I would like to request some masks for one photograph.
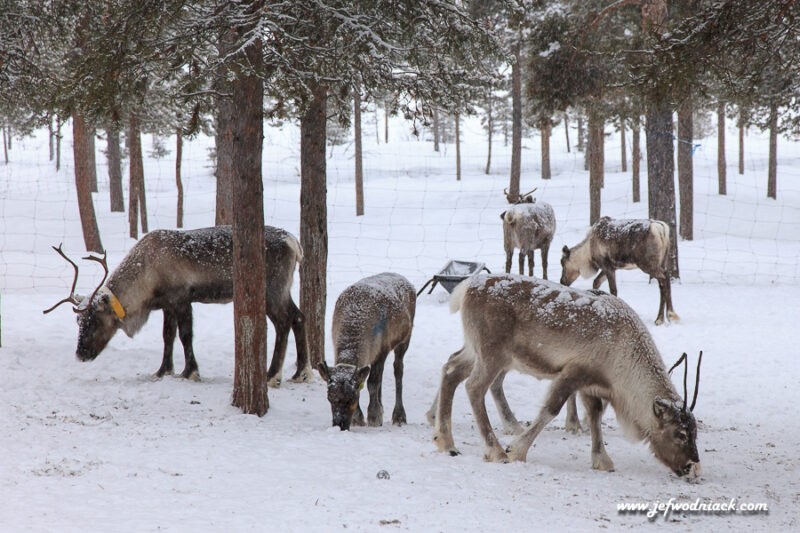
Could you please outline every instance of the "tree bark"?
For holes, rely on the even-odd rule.
[[[589,133],[587,155],[588,153],[589,167],[590,225],[598,221],[601,215],[601,191],[603,179],[604,167],[604,152],[603,148],[604,140],[604,120],[594,112],[590,112],[589,116],[588,133]]]
[[[106,151],[109,177],[110,212],[124,212],[124,203],[122,173],[121,159],[120,138],[119,131],[115,127],[106,130],[107,149]]]
[[[461,164],[460,129],[460,117],[458,113],[454,114],[455,130],[455,138],[456,160],[456,175],[457,181],[461,181]]]
[[[434,107],[433,110],[433,126],[434,148],[435,153],[440,151],[440,121],[438,108]]]
[[[362,137],[361,124],[361,97],[358,86],[354,91],[354,133],[355,155],[355,177],[356,199],[356,215],[361,217],[364,213],[363,167]]]
[[[522,103],[521,64],[522,60],[520,36],[519,35],[512,46],[512,52],[514,57],[512,65],[512,145],[510,178],[507,196],[510,201],[516,201],[520,195],[521,169],[521,148],[522,126]]]
[[[77,113],[73,113],[73,148],[75,177],[79,211],[86,250],[99,253],[104,252],[101,240],[91,193],[91,171],[89,167],[89,160],[88,152],[90,148],[89,138],[91,131],[87,126],[82,116]]]
[[[140,189],[143,184],[143,164],[141,142],[141,137],[138,122],[136,115],[132,113],[129,118],[128,131],[127,136],[129,155],[129,203],[128,207],[129,223],[129,236],[134,239],[138,239],[140,206],[139,206],[141,195]]]
[[[627,172],[627,155],[626,138],[626,134],[625,119],[622,117],[620,117],[620,130],[621,152],[621,172]]]
[[[385,144],[388,144],[389,140],[389,110],[390,108],[388,100],[384,100],[384,136]]]
[[[215,172],[216,182],[216,194],[215,225],[228,225],[232,224],[233,194],[233,141],[232,124],[235,119],[234,112],[234,103],[230,95],[232,90],[230,82],[226,81],[225,72],[225,67],[220,67],[220,75],[216,81],[217,90],[220,95],[216,100],[216,130],[215,134],[216,158]],[[229,53],[236,38],[234,33],[230,31],[223,33],[219,40],[218,47],[220,54],[224,55]]]
[[[184,190],[182,180],[182,163],[183,141],[182,131],[179,126],[176,131],[176,155],[175,172],[177,191],[177,213],[176,228],[183,228],[184,222]]]
[[[54,140],[55,134],[53,124],[53,119],[52,115],[48,115],[48,137],[49,159],[52,162],[54,158]]]
[[[57,173],[60,169],[61,163],[61,144],[62,134],[61,136],[62,123],[61,119],[58,114],[56,117],[56,169]]]
[[[541,123],[540,131],[541,135],[541,179],[546,180],[551,179],[550,148],[550,140],[552,128],[552,124],[549,119],[547,119]]]
[[[688,97],[678,108],[678,146],[677,153],[680,208],[680,215],[679,234],[685,240],[689,241],[693,240],[693,101]]]
[[[566,144],[567,153],[571,153],[570,144],[569,127],[568,118],[568,113],[564,111],[563,115],[564,127],[565,130]]]
[[[585,151],[585,139],[586,135],[585,132],[583,116],[579,113],[577,117],[577,149],[580,153]]]
[[[744,175],[744,136],[745,130],[743,117],[740,117],[738,132],[739,136],[738,165],[738,170],[740,175]]]
[[[0,127],[2,130],[4,157],[5,164],[8,165],[9,161],[7,141],[7,136],[6,129],[5,125],[0,125]]]
[[[773,102],[770,106],[769,125],[769,150],[768,171],[767,198],[777,199],[777,146],[778,124],[778,107]]]
[[[90,128],[88,138],[88,164],[91,192],[98,192],[98,181],[96,167],[96,128]]]
[[[723,195],[727,195],[726,170],[725,143],[725,105],[723,102],[719,102],[717,107],[718,129],[718,156],[717,160],[718,176],[718,194]]]
[[[637,112],[632,121],[632,199],[634,203],[641,202],[640,183],[641,146],[640,135],[640,116]]]
[[[312,366],[316,365],[325,355],[325,321],[327,289],[326,284],[326,273],[328,250],[327,215],[326,163],[325,151],[326,141],[327,87],[318,85],[313,88],[313,100],[301,118],[301,191],[300,195],[301,207],[301,242],[304,252],[304,259],[300,266],[300,308],[305,317],[307,339]]]
[[[264,240],[264,213],[262,167],[263,123],[263,104],[264,82],[258,75],[240,70],[232,84],[233,121],[231,125],[233,170],[233,211],[232,215],[235,349],[235,362],[232,404],[247,414],[265,415],[269,407],[266,352],[267,328],[265,319],[266,291]],[[240,53],[241,59],[258,72],[263,62],[262,41],[255,39]]]
[[[494,122],[492,105],[491,94],[489,94],[487,101],[487,144],[488,142],[487,151],[487,157],[485,169],[485,174],[489,175],[491,171],[492,145],[493,139]]]

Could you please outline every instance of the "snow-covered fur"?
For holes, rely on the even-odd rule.
[[[362,279],[344,290],[337,300],[333,316],[333,340],[335,351],[335,366],[329,368],[323,358],[317,369],[328,384],[328,399],[331,405],[333,425],[347,431],[351,424],[364,425],[363,414],[359,406],[359,393],[368,375],[369,402],[367,420],[370,426],[382,426],[383,412],[381,393],[383,368],[389,352],[394,350],[394,369],[396,397],[392,420],[395,425],[406,424],[406,416],[402,400],[403,358],[410,341],[415,313],[416,295],[414,286],[403,276],[392,273],[384,273]]]
[[[588,229],[586,238],[573,248],[564,245],[561,262],[562,268],[561,284],[570,285],[580,276],[586,278],[600,272],[593,282],[593,288],[598,289],[607,277],[611,294],[617,296],[617,290],[615,273],[616,269],[629,269],[638,268],[659,282],[660,300],[656,324],[663,324],[666,315],[670,321],[676,321],[680,318],[674,311],[671,296],[671,283],[669,266],[670,232],[669,226],[662,221],[647,219],[624,219],[614,220],[607,216],[601,218]]]
[[[473,277],[460,284],[453,292],[450,309],[461,312],[465,346],[450,357],[442,370],[435,438],[438,448],[453,455],[457,454],[452,435],[451,418],[453,397],[458,384],[466,379],[466,387],[478,428],[486,443],[486,459],[492,461],[525,460],[528,450],[539,433],[558,413],[571,394],[579,391],[588,415],[592,440],[592,466],[597,469],[613,471],[613,463],[605,451],[601,432],[602,400],[607,400],[615,410],[619,421],[635,439],[647,441],[657,458],[678,475],[699,476],[699,458],[696,446],[696,423],[672,384],[651,335],[633,310],[620,299],[600,292],[575,290],[552,282],[506,274]],[[500,445],[487,416],[484,398],[488,388],[499,374],[511,369],[553,381],[537,420],[506,449]]]
[[[519,247],[519,275],[524,274],[524,265],[525,257],[528,256],[528,275],[533,276],[534,258],[534,250],[540,249],[543,273],[543,278],[547,280],[548,251],[556,229],[556,222],[553,209],[547,202],[534,201],[530,203],[520,203],[512,206],[500,215],[503,223],[504,248],[506,255],[505,272],[510,272],[514,249]]]
[[[146,322],[151,311],[161,309],[164,314],[164,353],[161,367],[156,373],[156,378],[173,372],[172,350],[177,331],[184,348],[186,364],[181,376],[197,380],[199,373],[192,346],[192,303],[229,303],[233,296],[232,257],[232,234],[230,225],[185,231],[169,230],[155,230],[145,235],[130,251],[79,317],[78,358],[85,361],[95,359],[119,328],[129,336],[135,335]],[[265,226],[266,287],[267,315],[275,327],[276,341],[268,376],[274,386],[280,378],[289,330],[294,332],[297,350],[297,371],[293,379],[306,380],[311,377],[302,315],[293,301],[290,293],[295,267],[302,258],[302,249],[294,236],[280,228]],[[121,304],[116,313],[112,305],[115,298]]]

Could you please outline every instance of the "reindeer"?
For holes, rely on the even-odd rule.
[[[562,270],[561,283],[568,286],[572,284],[579,275],[587,279],[600,271],[593,283],[593,288],[598,289],[607,277],[611,295],[617,295],[615,270],[638,268],[658,281],[660,293],[659,311],[654,324],[659,325],[663,323],[666,315],[670,321],[678,321],[679,317],[674,311],[671,296],[671,285],[669,265],[670,231],[668,224],[658,220],[644,220],[628,219],[614,220],[606,216],[599,219],[589,230],[585,239],[572,248],[564,246],[561,260]]]
[[[328,384],[328,397],[332,412],[332,425],[348,430],[351,424],[364,426],[364,417],[359,405],[359,394],[368,375],[369,402],[367,420],[369,426],[381,426],[383,418],[382,395],[382,382],[383,370],[389,351],[394,351],[395,403],[391,422],[396,425],[406,424],[406,415],[402,400],[403,358],[410,342],[415,312],[416,294],[414,286],[404,277],[393,273],[383,273],[360,280],[343,291],[337,300],[333,316],[333,341],[335,349],[335,366],[329,369],[323,357],[317,367],[320,375]]]
[[[163,328],[164,349],[162,362],[154,377],[159,378],[173,373],[173,345],[177,331],[184,349],[185,365],[180,377],[199,381],[199,371],[193,350],[192,303],[229,303],[233,297],[232,258],[232,235],[230,225],[188,231],[156,230],[145,235],[131,250],[114,272],[109,276],[105,253],[102,258],[91,256],[83,258],[100,262],[106,274],[88,299],[74,293],[78,277],[78,266],[64,254],[60,246],[53,249],[73,266],[75,274],[70,295],[43,312],[48,313],[64,303],[72,303],[78,316],[79,334],[76,355],[80,361],[92,361],[101,353],[119,328],[132,338],[146,322],[151,311],[161,309],[164,315]],[[293,330],[297,351],[297,368],[292,381],[308,381],[312,375],[308,361],[303,316],[293,301],[290,292],[295,266],[302,258],[302,249],[296,238],[282,229],[265,226],[266,288],[266,314],[275,327],[276,337],[272,361],[268,372],[269,386],[279,386],[286,349],[289,329]]]
[[[690,408],[676,392],[650,333],[634,311],[620,299],[606,294],[573,289],[547,281],[506,274],[472,277],[461,283],[453,292],[450,306],[453,312],[460,309],[465,339],[463,348],[452,355],[443,366],[434,439],[440,451],[459,454],[454,444],[451,421],[453,397],[458,384],[466,379],[466,388],[478,428],[486,444],[485,459],[493,462],[525,461],[529,449],[540,432],[558,413],[571,394],[579,391],[588,414],[592,444],[591,448],[592,468],[613,472],[614,464],[606,452],[601,431],[603,400],[611,404],[621,425],[636,439],[648,442],[655,456],[677,475],[696,479],[701,472],[696,442],[696,422],[692,413],[697,397],[697,385]],[[496,377],[511,368],[552,381],[546,400],[535,421],[505,449],[500,444],[488,420],[484,396]]]
[[[524,263],[526,254],[528,258],[528,274],[533,277],[534,257],[534,250],[540,249],[544,279],[547,279],[548,256],[549,248],[555,232],[556,226],[554,211],[548,203],[535,201],[514,204],[507,210],[500,214],[503,224],[504,248],[506,255],[505,272],[510,273],[514,249],[519,247],[519,273],[524,275]]]

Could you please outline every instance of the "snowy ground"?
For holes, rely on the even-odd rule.
[[[419,298],[414,335],[406,357],[405,402],[409,424],[403,427],[356,428],[346,433],[332,427],[322,380],[270,390],[270,412],[264,417],[245,416],[230,405],[233,367],[232,306],[195,305],[195,345],[202,382],[149,378],[161,361],[161,317],[157,313],[133,340],[118,334],[94,363],[78,363],[74,356],[77,331],[69,308],[45,316],[40,312],[67,294],[72,270],[48,248],[60,241],[73,256],[81,255],[82,241],[75,203],[69,136],[64,141],[65,166],[58,174],[52,169],[43,137],[15,141],[9,166],[0,167],[0,287],[2,320],[0,438],[0,530],[7,531],[475,531],[630,529],[650,522],[645,514],[619,514],[618,503],[707,502],[767,503],[769,513],[682,513],[654,517],[655,524],[676,523],[687,529],[787,530],[800,527],[800,430],[791,407],[798,399],[800,340],[800,177],[797,173],[798,145],[780,145],[779,200],[766,201],[766,150],[762,137],[750,134],[746,175],[729,168],[729,196],[717,196],[714,141],[706,138],[696,154],[695,241],[680,243],[681,281],[672,287],[679,323],[654,327],[658,290],[639,272],[619,273],[620,294],[648,324],[666,362],[705,351],[697,414],[703,475],[698,485],[674,477],[643,445],[626,441],[611,411],[606,416],[605,438],[617,472],[591,471],[588,436],[565,434],[563,413],[540,435],[525,464],[486,464],[462,387],[454,400],[454,434],[462,455],[454,458],[436,452],[424,414],[435,394],[441,365],[461,344],[460,318],[447,312],[447,294],[441,287]],[[328,315],[340,290],[361,277],[390,269],[405,275],[419,287],[450,259],[485,262],[492,271],[503,270],[500,212],[505,208],[501,191],[507,184],[507,148],[495,146],[495,173],[483,176],[485,147],[476,122],[467,123],[463,181],[455,182],[452,146],[435,155],[430,144],[407,138],[408,125],[395,121],[389,145],[366,139],[366,217],[353,217],[352,146],[334,147],[329,162],[330,253]],[[588,221],[588,181],[578,154],[565,152],[563,128],[553,138],[554,177],[549,183],[538,179],[538,136],[525,141],[523,191],[538,186],[537,197],[554,205],[559,226],[550,259],[550,279],[559,279],[560,246],[580,241]],[[298,234],[298,133],[289,128],[265,132],[266,221]],[[206,157],[207,139],[190,142],[185,165],[187,228],[213,224],[214,185]],[[603,213],[620,217],[645,217],[647,204],[630,202],[630,173],[620,173],[617,135],[609,137]],[[173,161],[148,159],[146,166],[151,227],[175,227]],[[100,190],[95,198],[103,239],[113,267],[134,243],[127,235],[127,214],[110,214],[102,164]],[[522,420],[535,417],[548,384],[514,373],[505,381],[510,403]],[[83,267],[79,290],[89,291],[98,274],[88,265]],[[393,405],[393,383],[388,372],[384,381],[387,417]],[[294,347],[290,341],[285,375],[293,371]]]

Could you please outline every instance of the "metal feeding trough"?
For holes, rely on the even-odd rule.
[[[489,269],[485,267],[484,263],[454,260],[450,260],[442,269],[423,285],[417,294],[418,297],[430,283],[432,284],[428,293],[430,294],[438,283],[442,285],[449,293],[463,280],[483,270],[490,273]]]

